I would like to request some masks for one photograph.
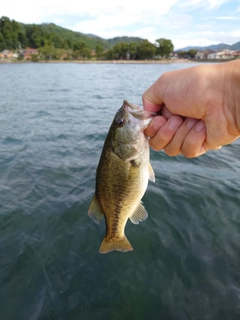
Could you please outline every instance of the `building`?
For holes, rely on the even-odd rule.
[[[236,53],[235,54],[237,59],[240,59],[240,51],[236,51]]]
[[[209,59],[213,59],[217,60],[221,59],[222,60],[229,60],[234,59],[238,56],[237,55],[236,51],[230,50],[229,50],[225,49],[227,50],[223,50],[221,51],[215,52],[208,54],[207,58]]]
[[[25,59],[27,60],[32,58],[32,55],[37,54],[38,54],[38,50],[33,48],[25,48],[27,49],[23,50],[23,55],[24,59]]]
[[[19,56],[20,55],[16,52],[15,51],[12,55],[12,58],[18,58]]]
[[[195,56],[195,60],[200,60],[204,59],[204,52],[202,51],[198,51]]]
[[[208,59],[208,55],[212,53],[214,53],[214,51],[208,49],[203,51],[198,51],[195,56],[195,60],[199,60]]]
[[[10,50],[2,50],[4,51],[0,52],[0,59],[12,58],[13,54],[14,53]]]

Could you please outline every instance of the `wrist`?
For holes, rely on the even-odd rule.
[[[233,111],[235,120],[235,124],[238,137],[239,135],[240,137],[240,60],[237,60],[233,62],[232,71],[232,85],[231,87],[232,95]]]
[[[236,139],[240,136],[240,60],[236,60],[216,65],[216,67],[220,71],[219,76],[220,91],[222,94],[222,105],[225,117],[226,117],[228,128],[227,128],[230,135]]]

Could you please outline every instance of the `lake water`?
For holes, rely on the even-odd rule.
[[[135,251],[127,253],[114,252],[104,255],[97,253],[105,233],[105,227],[96,224],[86,215],[94,191],[95,173],[104,140],[114,115],[124,99],[141,105],[141,95],[163,72],[192,66],[192,64],[144,64],[140,65],[118,64],[73,64],[30,63],[26,64],[0,64],[0,320],[42,320],[46,319],[67,320],[116,320],[175,319],[240,320],[240,179],[239,141],[216,152],[211,152],[197,159],[186,159],[182,156],[169,157],[162,152],[151,152],[151,161],[156,177],[156,184],[150,182],[143,201],[149,215],[148,219],[139,225],[127,224],[125,232]]]

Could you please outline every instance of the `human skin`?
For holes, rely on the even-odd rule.
[[[148,111],[156,112],[160,115],[155,116],[145,132],[150,138],[149,142],[152,148],[156,150],[163,150],[170,156],[175,156],[182,153],[185,157],[191,158],[199,156],[210,150],[216,150],[220,148],[224,145],[230,144],[240,136],[240,60],[223,63],[202,65],[165,73],[151,86],[146,90],[142,97],[144,109]]]

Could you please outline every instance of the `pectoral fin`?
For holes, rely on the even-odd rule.
[[[152,167],[149,161],[148,174],[149,172],[149,180],[152,180],[150,181],[155,182],[155,175]]]
[[[141,222],[147,219],[148,215],[148,214],[146,210],[142,204],[142,202],[140,202],[137,208],[134,212],[130,218],[130,219],[133,224],[139,224],[139,222]]]
[[[89,217],[95,222],[99,224],[101,220],[104,215],[100,208],[97,198],[95,194],[92,199],[92,201],[89,208],[88,213]]]

